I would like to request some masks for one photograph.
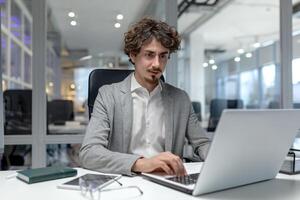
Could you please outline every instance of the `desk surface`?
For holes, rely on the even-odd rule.
[[[165,200],[169,199],[176,200],[187,200],[192,199],[215,200],[219,199],[226,200],[234,199],[235,200],[269,200],[300,200],[300,175],[289,176],[287,175],[279,174],[276,179],[223,191],[195,197],[148,181],[141,177],[123,177],[119,180],[124,186],[135,185],[139,186],[143,190],[144,194],[140,196],[134,191],[129,189],[105,192],[101,196],[101,200],[108,200],[112,199],[121,200],[137,199],[150,200],[157,198]],[[29,185],[15,178],[7,179],[5,177],[15,172],[11,171],[0,171],[0,194],[1,200],[10,200],[25,199],[36,200],[40,199],[47,200],[64,200],[68,199],[77,200],[91,199],[81,195],[80,191],[57,189],[57,185],[74,178],[73,177],[38,183]],[[92,171],[82,169],[78,169],[78,176]],[[118,187],[117,183],[114,183],[108,187]]]
[[[84,134],[86,129],[87,125],[77,124],[73,123],[75,124],[58,125],[51,124],[49,126],[48,124],[49,134]]]

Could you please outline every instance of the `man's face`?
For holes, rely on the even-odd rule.
[[[151,42],[142,46],[140,52],[136,55],[130,54],[131,61],[132,60],[135,64],[135,76],[137,80],[142,86],[149,85],[157,85],[158,81],[162,74],[166,66],[169,55],[169,50],[163,46],[154,38]]]

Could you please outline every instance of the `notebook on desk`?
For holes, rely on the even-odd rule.
[[[280,109],[276,110],[225,110],[222,115],[217,128],[210,148],[204,164],[196,164],[191,168],[187,169],[190,176],[183,178],[144,173],[143,175],[154,182],[191,194],[195,196],[239,186],[267,180],[275,178],[300,127],[299,118],[300,120],[300,110],[289,110]]]

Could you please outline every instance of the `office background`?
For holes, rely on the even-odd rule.
[[[159,0],[121,0],[84,2],[77,0],[0,0],[1,12],[1,49],[2,91],[0,97],[1,118],[0,147],[4,152],[0,169],[14,169],[64,164],[62,165],[78,166],[78,153],[85,126],[88,121],[86,107],[88,75],[94,68],[113,68],[132,69],[127,57],[122,51],[122,38],[129,25],[144,16],[151,16],[166,21],[177,28],[182,36],[182,49],[176,54],[172,55],[165,73],[166,81],[188,92],[193,102],[197,103],[204,128],[209,126],[211,112],[211,101],[215,99],[237,100],[242,101],[241,108],[249,109],[299,108],[300,98],[300,15],[299,0],[211,0],[207,1]],[[59,113],[62,109],[67,112]]]

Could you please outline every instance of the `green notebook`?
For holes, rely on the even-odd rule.
[[[33,169],[29,169],[20,171],[17,172],[17,178],[18,178],[23,181],[30,184],[33,183],[45,181],[62,178],[69,177],[77,175],[77,171],[78,170],[67,167],[57,166],[53,166],[55,167],[46,167]]]

